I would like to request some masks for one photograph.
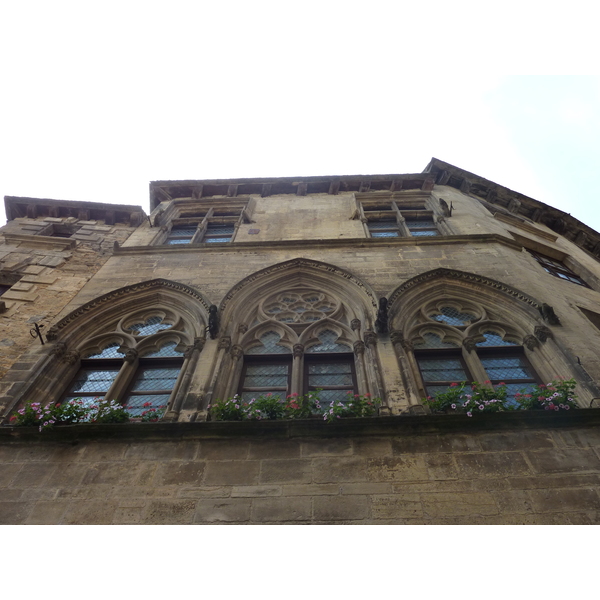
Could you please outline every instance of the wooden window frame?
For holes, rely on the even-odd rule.
[[[564,281],[568,281],[587,288],[591,289],[589,285],[578,275],[570,269],[561,261],[533,250],[527,249],[529,253],[545,271],[551,275]]]
[[[238,394],[241,398],[244,393],[254,393],[258,396],[269,393],[274,394],[283,392],[283,400],[290,394],[292,379],[292,374],[293,358],[292,354],[264,354],[260,355],[244,355],[244,360],[238,388]],[[268,365],[270,364],[286,364],[288,368],[287,375],[287,385],[285,390],[281,390],[282,386],[253,387],[246,387],[244,384],[249,365]]]
[[[342,390],[351,391],[353,396],[358,393],[358,384],[356,374],[355,358],[353,353],[304,353],[303,378],[303,386],[306,393],[319,389],[328,390]],[[309,383],[309,364],[349,364],[351,368],[351,373],[352,383],[351,387],[339,385],[337,386],[311,386]]]

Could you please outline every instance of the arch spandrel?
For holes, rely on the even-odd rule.
[[[369,324],[373,320],[377,310],[377,297],[371,288],[359,278],[347,271],[333,265],[302,258],[297,258],[262,269],[240,281],[224,297],[220,306],[221,322],[226,327],[235,322],[253,323],[254,314],[258,303],[280,291],[289,290],[301,293],[305,290],[316,290],[338,299],[348,313],[344,317],[349,323],[353,318]]]
[[[139,312],[152,313],[153,309],[165,308],[187,323],[192,330],[195,337],[204,337],[211,303],[196,289],[181,283],[164,279],[154,279],[117,289],[102,295],[76,308],[52,326],[47,333],[48,341],[62,340],[77,345],[90,336],[90,327],[99,334],[114,329],[125,314],[131,314]],[[182,322],[178,319],[177,326]]]

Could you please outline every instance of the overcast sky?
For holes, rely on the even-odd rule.
[[[433,156],[562,209],[600,231],[599,193],[593,179],[600,157],[600,76],[592,74],[600,52],[588,2],[572,1],[566,16],[563,4],[521,1],[490,4],[479,2],[421,3],[416,7],[399,2],[226,2],[79,2],[18,1],[0,4],[0,195],[138,204],[148,211],[148,184],[151,180],[421,172]],[[2,205],[0,222],[6,222]]]

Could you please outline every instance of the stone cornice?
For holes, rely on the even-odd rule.
[[[49,342],[56,340],[59,333],[72,322],[92,310],[115,301],[118,298],[141,291],[164,290],[174,290],[188,295],[203,305],[208,313],[210,304],[198,291],[191,287],[184,284],[164,279],[153,279],[117,289],[98,297],[93,300],[86,303],[74,310],[52,326],[48,331],[46,336]]]
[[[522,301],[537,309],[540,305],[537,301],[520,291],[504,283],[484,276],[452,269],[441,268],[423,273],[410,279],[396,288],[390,295],[388,299],[389,306],[392,306],[404,293],[418,285],[428,281],[444,279],[451,279],[484,286],[490,287]]]
[[[329,248],[350,247],[354,250],[358,248],[417,246],[484,243],[498,243],[518,250],[522,250],[522,245],[510,238],[497,234],[474,234],[472,235],[462,235],[427,237],[385,238],[361,238],[290,240],[246,242],[196,244],[180,245],[130,246],[115,247],[114,255],[160,254],[190,252],[238,252],[246,249],[257,250],[269,250],[283,248]]]
[[[76,240],[69,238],[63,238],[30,234],[19,234],[3,233],[5,240],[8,244],[24,244],[31,247],[44,248],[48,248],[57,251],[69,250],[76,246]]]

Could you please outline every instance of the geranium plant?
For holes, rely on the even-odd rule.
[[[574,379],[568,380],[555,380],[545,385],[543,384],[535,386],[529,393],[516,393],[515,399],[520,409],[526,410],[531,409],[541,409],[558,411],[563,410],[577,409],[576,395],[574,391],[576,384]]]
[[[477,413],[484,412],[497,412],[511,410],[506,401],[507,391],[506,384],[502,382],[494,388],[490,387],[490,381],[486,381],[483,386],[476,382],[469,384],[465,382],[457,383],[451,383],[448,390],[437,394],[433,397],[429,396],[422,402],[434,412],[450,412],[465,413],[470,417]]]
[[[146,409],[141,413],[140,417],[142,422],[156,422],[161,419],[164,414],[166,409],[166,405],[162,405],[156,408],[154,408],[150,402],[146,402],[141,406]]]
[[[329,405],[324,414],[323,419],[329,422],[346,417],[367,417],[375,415],[381,403],[380,398],[372,398],[369,393],[362,395],[354,394],[350,390],[348,393],[348,399],[343,402],[339,401],[332,401]]]
[[[116,401],[102,400],[98,398],[75,398],[61,404],[50,404],[43,406],[39,403],[35,402],[26,403],[24,407],[15,412],[9,419],[10,424],[16,426],[39,426],[39,432],[50,428],[57,424],[82,423],[119,423],[128,421],[130,416],[126,409]]]

